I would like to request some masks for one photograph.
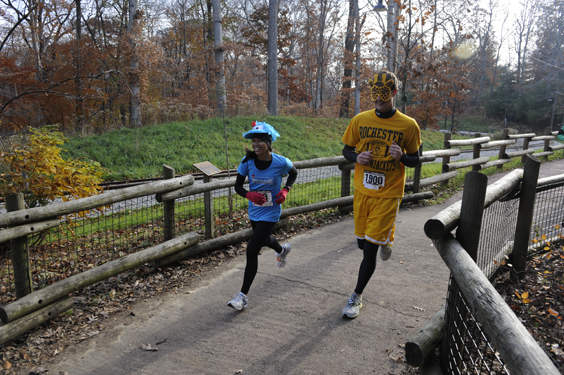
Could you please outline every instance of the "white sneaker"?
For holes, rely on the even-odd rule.
[[[228,304],[228,306],[233,308],[237,310],[241,310],[247,307],[248,297],[241,292],[240,292],[236,295],[234,295],[234,297]]]
[[[291,250],[291,246],[289,243],[282,245],[282,250],[280,253],[276,253],[278,265],[278,267],[283,267],[285,266],[287,262],[286,258],[289,253]]]
[[[383,261],[387,261],[391,256],[392,252],[392,247],[388,244],[386,245],[380,246],[380,256]]]
[[[362,306],[362,297],[357,295],[358,294],[353,293],[349,299],[347,303],[342,312],[342,316],[348,318],[352,319],[357,317],[358,315],[359,317],[360,309]]]

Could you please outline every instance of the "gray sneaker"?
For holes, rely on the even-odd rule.
[[[242,292],[237,293],[239,294],[232,296],[234,297],[228,304],[228,306],[233,308],[237,310],[241,310],[247,307],[248,297],[249,296],[245,296]]]
[[[386,245],[380,246],[380,256],[383,261],[387,261],[391,256],[392,252],[392,247],[388,244]]]
[[[288,242],[287,244],[282,245],[282,250],[280,253],[276,253],[278,265],[278,267],[283,267],[285,266],[287,262],[286,258],[291,250],[291,246]]]
[[[342,312],[342,316],[348,318],[352,319],[357,317],[358,316],[360,312],[360,308],[362,307],[362,297],[357,295],[358,294],[353,293],[349,299],[346,306],[344,308]]]

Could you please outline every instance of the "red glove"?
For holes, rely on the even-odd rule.
[[[255,204],[261,206],[266,202],[266,199],[263,194],[262,194],[255,192],[248,192],[245,197]]]
[[[288,189],[286,187],[279,191],[279,192],[276,196],[276,198],[274,202],[278,204],[282,204],[286,199],[288,193]]]

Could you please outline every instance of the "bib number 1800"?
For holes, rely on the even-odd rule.
[[[385,174],[368,171],[365,171],[364,175],[364,179],[363,183],[366,188],[371,189],[378,190],[383,187],[385,186]]]

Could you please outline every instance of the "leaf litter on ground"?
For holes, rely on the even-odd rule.
[[[514,276],[514,270],[508,265],[503,268],[507,271],[502,273],[493,281],[493,285],[536,341],[544,350],[563,374],[564,372],[564,251],[562,244],[551,243],[542,251],[527,261],[524,276],[520,279]]]

